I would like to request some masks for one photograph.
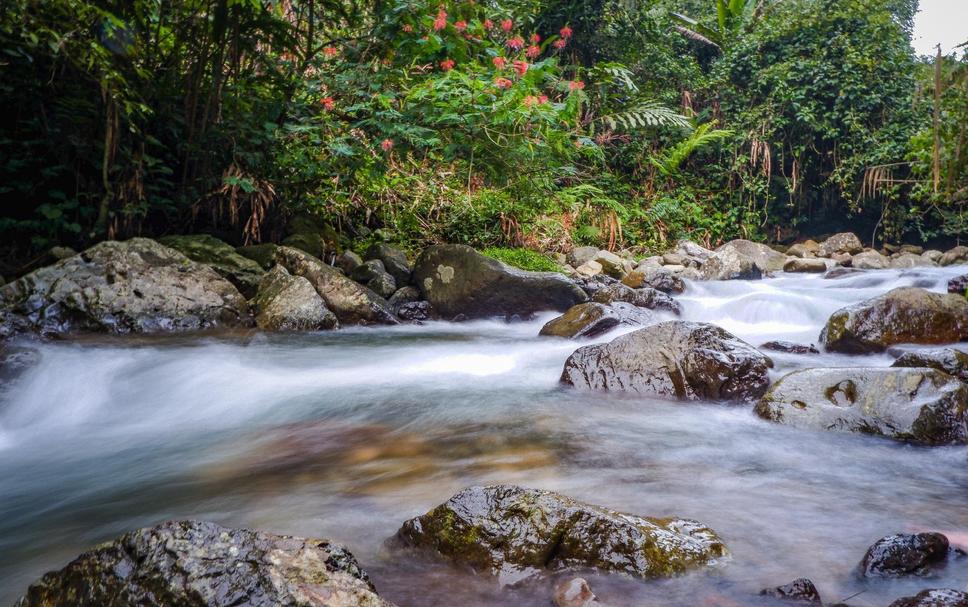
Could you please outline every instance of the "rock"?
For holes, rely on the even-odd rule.
[[[960,276],[950,279],[947,285],[948,292],[968,297],[968,273]]]
[[[931,249],[923,252],[922,256],[936,263],[940,262],[941,258],[943,257],[944,253],[938,250]]]
[[[589,338],[603,334],[620,324],[621,320],[618,314],[608,306],[600,303],[588,302],[573,306],[562,315],[546,323],[540,331],[538,335],[568,338]]]
[[[627,275],[623,279],[623,284],[632,288],[636,288],[649,287],[670,294],[678,294],[684,292],[685,288],[685,284],[682,278],[673,272],[661,267],[648,267],[644,268],[640,265],[637,269]]]
[[[625,265],[625,260],[615,254],[608,251],[603,250],[598,252],[594,259],[594,261],[601,265],[604,273],[614,278],[619,279],[623,278],[627,272]]]
[[[602,274],[603,268],[601,264],[594,260],[590,260],[576,268],[576,273],[580,276],[588,278],[594,277]]]
[[[869,269],[876,270],[890,268],[891,260],[878,252],[873,250],[869,250],[853,255],[851,265],[851,267],[859,269]]]
[[[6,313],[26,319],[16,322],[45,334],[55,334],[82,331],[129,333],[193,330],[216,326],[236,326],[249,322],[246,300],[234,286],[209,267],[192,261],[179,252],[149,239],[135,238],[124,242],[105,241],[75,256],[37,270],[0,288],[0,308],[6,308]]]
[[[855,432],[926,444],[964,443],[968,437],[968,386],[948,375],[933,369],[889,368],[816,368],[795,371],[778,380],[755,407],[755,412],[764,419],[803,428]]]
[[[855,275],[862,271],[858,269],[846,267],[835,267],[830,269],[824,274],[823,279],[836,279],[851,275]]]
[[[238,253],[233,247],[222,241],[209,235],[179,235],[159,239],[160,243],[179,251],[192,260],[212,267],[217,273],[231,282],[247,298],[253,297],[258,289],[264,270],[258,263]]]
[[[677,253],[667,253],[662,256],[663,265],[684,265],[688,259],[685,256]]]
[[[944,253],[938,261],[941,266],[959,265],[968,263],[968,246],[959,245]]]
[[[383,298],[390,298],[397,290],[397,284],[395,278],[388,273],[385,269],[382,261],[376,259],[372,259],[356,267],[351,273],[351,277],[358,282],[365,285],[375,293]]]
[[[775,340],[763,344],[759,346],[760,350],[767,350],[797,354],[819,354],[819,350],[812,344],[800,344],[792,342],[780,340]]]
[[[675,253],[693,262],[694,266],[699,266],[713,254],[713,252],[689,240],[680,240],[676,245]],[[676,265],[674,264],[666,264],[669,265]]]
[[[348,276],[352,275],[353,271],[364,263],[363,259],[356,253],[350,250],[346,250],[335,259],[335,266],[341,269]]]
[[[629,392],[689,400],[751,400],[760,397],[769,385],[768,368],[772,366],[770,359],[748,344],[715,325],[680,321],[668,321],[638,330],[619,337],[607,344],[590,345],[578,349],[567,359],[561,378],[562,383],[582,389]]]
[[[925,351],[914,351],[905,353],[895,360],[891,367],[926,368],[933,368],[958,378],[963,381],[968,382],[968,352],[952,348],[945,348]]]
[[[399,289],[388,299],[388,303],[393,310],[395,310],[400,306],[407,303],[419,302],[421,297],[419,289],[415,286],[409,285]]]
[[[430,247],[423,252],[415,265],[414,278],[423,295],[444,318],[452,318],[460,314],[468,318],[499,316],[509,317],[514,316],[526,317],[540,311],[551,310],[563,311],[588,299],[584,291],[568,278],[555,272],[531,272],[513,268],[497,260],[485,257],[470,247],[462,245],[440,245]]]
[[[621,283],[616,283],[604,287],[596,291],[592,297],[593,301],[610,305],[614,302],[625,302],[640,307],[656,310],[666,310],[678,314],[682,313],[680,304],[668,295],[657,290],[648,287],[636,289],[627,286]]]
[[[431,304],[426,301],[415,301],[401,304],[396,310],[397,314],[401,320],[412,322],[417,322],[431,320],[437,316]]]
[[[840,266],[849,267],[852,265],[853,258],[851,254],[847,253],[835,253],[831,255],[830,254],[829,259],[835,263]]]
[[[290,220],[287,227],[289,235],[282,241],[283,245],[297,249],[321,260],[331,260],[330,256],[339,250],[339,236],[334,228],[317,216],[307,214],[297,216]]]
[[[310,282],[304,277],[290,275],[282,266],[277,266],[263,277],[257,294],[252,303],[257,325],[263,329],[273,331],[311,331],[338,328],[337,318],[327,307]]]
[[[824,259],[810,258],[792,258],[784,264],[783,269],[785,272],[800,273],[824,273],[827,269],[827,263]]]
[[[52,260],[58,261],[72,257],[77,255],[77,251],[70,247],[62,246],[54,246],[49,249],[48,255]]]
[[[804,578],[799,578],[788,584],[777,587],[764,589],[760,591],[760,595],[767,596],[789,601],[793,601],[806,604],[822,605],[821,598],[817,589],[811,580]]]
[[[920,256],[924,253],[924,248],[920,246],[916,245],[906,244],[902,244],[899,249],[899,252],[903,253],[907,253]]]
[[[654,316],[650,310],[627,302],[616,301],[610,304],[611,309],[618,314],[622,325],[629,326],[646,326],[654,323]]]
[[[278,245],[270,243],[236,247],[236,252],[245,257],[256,262],[263,270],[267,271],[271,269],[276,265],[275,258]]]
[[[397,284],[394,278],[389,274],[384,272],[367,282],[366,286],[382,298],[390,298],[397,290]]]
[[[902,253],[891,261],[891,267],[901,269],[919,267],[932,267],[938,265],[929,259],[913,253]]]
[[[930,589],[919,592],[916,596],[901,598],[891,603],[888,607],[968,607],[968,593],[963,592],[951,589]]]
[[[535,577],[543,572],[590,568],[648,578],[672,576],[713,563],[727,554],[726,547],[714,532],[697,521],[674,518],[648,518],[619,513],[602,507],[583,503],[553,492],[503,485],[467,488],[426,514],[404,523],[396,536],[403,545],[429,549],[452,561],[498,577],[502,583],[508,584]]]
[[[883,295],[840,309],[829,318],[820,336],[821,343],[830,351],[853,353],[879,352],[889,346],[902,343],[939,344],[968,340],[968,300],[956,295],[935,293],[920,288],[902,287],[894,289]]]
[[[777,272],[783,270],[787,257],[783,254],[776,251],[767,245],[742,239],[737,239],[728,242],[717,248],[717,252],[729,248],[731,248],[745,256],[750,258],[759,268],[762,273]]]
[[[885,537],[877,541],[869,548],[858,567],[859,574],[863,577],[888,577],[892,578],[913,575],[921,576],[929,574],[932,568],[944,563],[947,559],[949,551],[949,540],[941,533],[919,533],[917,534],[898,534]]]
[[[391,245],[383,243],[378,243],[370,246],[366,252],[366,260],[381,260],[386,272],[394,278],[396,284],[401,287],[410,284],[412,271],[406,255],[403,251]]]
[[[596,598],[586,580],[582,578],[577,577],[564,580],[560,582],[555,586],[553,596],[553,602],[556,607],[592,607],[597,604]]]
[[[336,269],[300,250],[283,246],[277,250],[277,261],[292,274],[307,278],[328,307],[336,316],[342,326],[361,324],[394,324],[398,322],[385,300],[371,290],[355,282]]]
[[[341,546],[322,539],[305,539],[240,529],[229,529],[207,522],[183,521],[166,523],[132,532],[83,554],[59,571],[48,573],[32,585],[18,603],[18,607],[44,607],[109,605],[113,607],[231,607],[239,605],[285,605],[295,607],[392,607],[377,595],[372,584],[351,553]]]
[[[590,246],[584,246],[582,247],[577,247],[567,254],[566,258],[568,264],[576,268],[590,261],[594,260],[600,250],[596,247]]]
[[[816,246],[809,247],[804,243],[798,243],[789,247],[786,253],[788,256],[800,258],[813,258],[819,249],[819,245],[813,244]]]
[[[663,258],[659,255],[654,255],[645,258],[640,261],[634,269],[637,271],[644,272],[649,269],[657,268],[661,268],[663,264]]]
[[[856,235],[848,232],[834,234],[821,243],[818,248],[817,255],[821,257],[830,257],[835,254],[840,253],[850,254],[851,255],[862,252],[864,248],[862,243]]]
[[[715,252],[701,264],[700,272],[703,280],[732,280],[737,279],[746,280],[762,278],[762,271],[750,257],[741,253],[732,247]]]

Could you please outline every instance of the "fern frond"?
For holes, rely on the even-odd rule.
[[[690,122],[688,118],[667,107],[661,105],[654,101],[646,101],[626,111],[599,118],[613,130],[633,130],[637,128],[668,126],[676,126],[684,128],[690,128]]]
[[[698,126],[690,136],[674,145],[660,154],[650,158],[650,162],[662,175],[667,177],[675,174],[688,157],[697,150],[714,142],[723,140],[733,135],[733,131],[722,129],[714,129],[715,121]]]

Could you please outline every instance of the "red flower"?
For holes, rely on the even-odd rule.
[[[543,104],[548,102],[549,100],[548,96],[546,95],[540,95],[539,98],[539,103]]]
[[[506,65],[506,59],[501,56],[496,56],[492,58],[492,62],[497,69],[503,69]]]
[[[513,28],[513,21],[510,19],[504,19],[501,23],[501,28],[505,33],[509,33]]]
[[[533,95],[528,95],[522,100],[522,104],[527,108],[530,108],[535,105],[539,103],[539,98]]]
[[[526,61],[519,60],[515,60],[513,63],[513,68],[516,73],[519,77],[523,77],[527,71],[529,66]]]
[[[323,106],[324,110],[328,111],[332,111],[335,107],[335,101],[332,97],[328,97],[322,98],[321,103]]]
[[[579,79],[575,81],[570,81],[568,84],[569,91],[582,90],[585,88],[585,83]]]
[[[440,62],[440,66],[443,71],[449,71],[453,69],[456,64],[454,60],[448,58]]]
[[[533,59],[540,55],[541,51],[540,47],[536,45],[530,45],[526,51],[526,56]]]
[[[494,83],[498,88],[505,89],[509,89],[513,86],[513,82],[506,78],[495,78]]]
[[[413,31],[413,26],[409,24],[405,24],[402,26],[402,30],[407,33],[412,33]]]
[[[331,46],[328,46],[323,49],[323,54],[328,58],[333,58],[337,56],[339,52],[336,48]]]
[[[541,38],[537,33],[533,33],[530,38],[530,41],[534,44],[536,44],[540,42]]]
[[[524,46],[524,40],[519,35],[508,40],[507,43],[508,47],[516,51],[521,50]]]
[[[493,21],[489,19],[485,19],[482,24],[485,29],[488,30],[492,29],[494,25]]]
[[[566,39],[560,38],[559,39],[554,41],[553,45],[555,49],[560,50],[564,49],[567,44],[567,43]]]
[[[383,151],[388,152],[393,149],[394,145],[393,141],[390,139],[384,139],[381,143],[381,147]]]
[[[434,22],[433,27],[434,30],[437,31],[443,30],[447,24],[447,13],[442,9],[440,9]]]
[[[572,36],[573,32],[572,28],[566,25],[560,29],[559,33],[562,38],[567,40]]]
[[[468,25],[466,21],[461,20],[454,23],[454,26],[457,31],[462,32],[467,29]]]

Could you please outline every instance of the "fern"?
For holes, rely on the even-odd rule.
[[[598,119],[604,122],[613,130],[621,128],[625,130],[632,130],[637,128],[667,126],[676,126],[684,128],[690,128],[691,124],[688,118],[654,101],[646,101],[628,110]]]
[[[664,176],[668,177],[676,174],[684,161],[695,151],[712,143],[726,139],[733,135],[732,131],[723,129],[714,129],[715,121],[698,126],[688,137],[657,156],[650,158],[651,164]]]

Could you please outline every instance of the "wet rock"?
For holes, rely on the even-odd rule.
[[[651,267],[641,265],[622,279],[623,284],[632,288],[636,288],[649,287],[668,294],[677,294],[682,293],[685,289],[685,284],[682,278],[673,272],[661,267]]]
[[[851,267],[859,269],[869,269],[876,270],[889,268],[891,264],[891,260],[878,252],[871,250],[853,255],[852,260]]]
[[[105,241],[75,256],[37,270],[0,288],[0,307],[12,316],[23,317],[16,324],[47,334],[55,334],[82,331],[129,333],[192,330],[215,326],[236,326],[250,322],[245,299],[234,286],[209,267],[192,261],[179,252],[149,239],[135,238],[124,242]]]
[[[300,250],[289,247],[279,247],[277,254],[277,261],[293,275],[303,277],[307,279],[343,326],[362,324],[394,324],[398,322],[385,300],[368,288],[355,282],[336,269]]]
[[[275,259],[278,245],[270,243],[251,245],[236,247],[236,252],[246,258],[254,261],[265,271],[271,270],[276,264]]]
[[[763,274],[780,271],[784,269],[784,265],[787,259],[786,255],[778,252],[767,245],[742,239],[736,239],[728,242],[717,248],[717,252],[729,248],[733,249],[741,254],[746,256],[753,260]]]
[[[903,269],[905,268],[924,267],[932,267],[938,265],[929,259],[917,254],[909,253],[903,253],[891,260],[891,267]]]
[[[589,338],[603,334],[620,324],[621,320],[618,313],[608,306],[600,303],[588,302],[573,306],[562,315],[546,323],[540,331],[538,335],[568,338]]]
[[[385,243],[377,243],[370,246],[366,252],[366,260],[381,260],[386,272],[392,276],[398,286],[404,286],[410,284],[412,272],[409,262],[405,253],[400,249]]]
[[[430,247],[423,252],[415,264],[414,279],[423,295],[444,318],[452,318],[460,314],[470,318],[498,316],[512,316],[527,317],[539,311],[552,310],[563,311],[588,299],[584,291],[568,278],[555,272],[530,272],[513,268],[497,260],[485,257],[470,247],[462,245],[439,245]]]
[[[944,348],[925,351],[918,351],[906,352],[894,361],[891,367],[932,368],[945,372],[968,383],[968,352],[953,348]]]
[[[916,534],[898,534],[885,537],[874,543],[868,550],[859,565],[858,572],[863,577],[900,577],[912,575],[921,576],[928,575],[932,569],[944,563],[948,559],[949,543],[947,537],[939,533],[920,533]]]
[[[819,354],[819,350],[812,344],[802,344],[780,340],[775,340],[760,345],[759,349],[798,354]]]
[[[881,352],[889,346],[902,343],[939,344],[968,340],[968,300],[956,295],[934,293],[921,288],[903,287],[892,290],[881,296],[840,309],[829,318],[820,336],[821,343],[830,351],[853,353]]]
[[[579,348],[567,359],[561,378],[562,383],[582,389],[629,392],[686,400],[752,400],[762,395],[769,385],[768,368],[772,366],[770,359],[748,344],[715,325],[681,321],[667,321],[619,337],[607,344],[597,344]]]
[[[862,271],[858,269],[846,267],[835,267],[830,269],[824,274],[823,279],[835,279],[842,278],[846,276],[855,275]]]
[[[794,273],[824,273],[827,269],[827,263],[824,259],[812,258],[792,258],[783,265],[783,271]]]
[[[192,260],[212,267],[217,273],[231,282],[245,297],[250,298],[254,296],[259,287],[264,271],[258,263],[238,253],[233,247],[222,241],[209,235],[178,235],[159,239],[160,243],[179,251]]]
[[[426,301],[405,302],[396,308],[396,313],[401,320],[411,322],[417,322],[431,320],[436,318],[436,314],[431,304]]]
[[[804,578],[799,578],[788,584],[772,588],[763,589],[759,594],[784,600],[806,604],[822,605],[821,598],[817,589],[811,580]]]
[[[346,275],[350,276],[356,268],[363,265],[364,262],[360,255],[350,250],[346,250],[335,259],[335,266],[341,269]]]
[[[596,597],[585,579],[577,577],[564,580],[555,585],[553,596],[553,602],[556,607],[592,607],[597,604]]]
[[[966,274],[950,279],[947,285],[947,292],[964,296],[968,295],[968,274]]]
[[[263,277],[257,294],[252,303],[257,325],[263,329],[273,331],[311,331],[338,328],[337,317],[326,307],[325,303],[308,280],[300,276],[291,276],[282,266],[277,266]]]
[[[109,605],[113,607],[231,607],[239,605],[285,605],[295,607],[392,607],[377,595],[372,584],[351,553],[341,546],[322,539],[305,539],[240,529],[230,529],[206,522],[184,521],[166,523],[132,532],[83,554],[59,571],[49,573],[33,584],[18,603],[18,607],[61,607],[69,605]]]
[[[752,258],[739,252],[733,248],[726,248],[714,253],[703,262],[700,271],[703,280],[749,280],[762,278],[762,271]]]
[[[590,246],[584,246],[582,247],[577,247],[567,254],[566,258],[568,264],[576,268],[590,261],[594,260],[600,250],[596,247]]]
[[[968,264],[968,246],[959,245],[944,253],[938,261],[941,266],[948,266],[953,265]]]
[[[672,576],[708,565],[727,554],[726,547],[714,532],[697,521],[674,518],[648,518],[619,513],[602,507],[583,503],[557,493],[506,485],[467,488],[425,515],[405,522],[396,537],[403,545],[429,549],[452,561],[498,577],[502,583],[509,584],[538,576],[544,572],[589,568],[647,578]]]
[[[660,291],[648,287],[636,289],[627,286],[621,283],[614,283],[597,290],[592,297],[593,301],[606,304],[610,304],[614,302],[625,302],[637,306],[649,309],[670,311],[678,315],[681,311],[681,305],[670,296]]]
[[[922,591],[913,597],[905,597],[898,599],[890,604],[889,607],[968,607],[968,593],[951,589],[930,589]]]
[[[858,237],[852,233],[846,232],[836,234],[828,238],[821,243],[818,248],[817,255],[821,257],[830,257],[837,253],[853,255],[862,252],[864,248]]]
[[[863,433],[931,445],[966,442],[968,433],[968,385],[946,374],[933,369],[887,368],[817,368],[795,371],[778,380],[756,405],[755,412],[764,419],[802,428]]]
[[[603,266],[595,260],[591,260],[580,265],[576,269],[576,273],[580,276],[588,278],[594,277],[603,273]]]

